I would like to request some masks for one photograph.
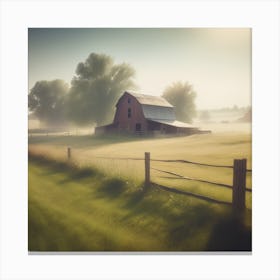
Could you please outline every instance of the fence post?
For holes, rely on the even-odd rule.
[[[71,147],[67,147],[67,159],[70,160],[71,158]]]
[[[145,186],[147,186],[147,188],[150,184],[150,152],[145,152]]]
[[[245,203],[246,183],[246,159],[243,159],[239,160],[235,159],[234,161],[233,178],[233,185],[232,200],[233,208],[239,210],[244,210],[245,208]]]

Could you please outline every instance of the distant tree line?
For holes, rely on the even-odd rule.
[[[244,113],[250,110],[251,108],[251,106],[248,106],[240,107],[236,105],[231,106],[233,107],[225,107],[217,109],[214,109],[210,110],[211,112],[220,113],[238,112],[243,113],[244,111]]]
[[[51,127],[61,127],[69,123],[74,123],[78,125],[100,125],[105,124],[111,121],[113,117],[115,109],[115,104],[124,91],[130,89],[137,89],[134,79],[135,75],[135,69],[127,63],[115,64],[111,56],[101,54],[91,53],[85,61],[78,64],[70,86],[64,81],[59,79],[51,81],[37,81],[30,91],[28,97],[28,106],[31,113],[42,122]],[[165,98],[175,107],[175,113],[178,120],[186,122],[192,122],[192,118],[196,116],[196,111],[195,100],[196,94],[191,85],[186,82],[175,82],[164,91],[162,95]]]
[[[252,113],[252,109],[251,106],[247,106],[241,107],[235,105],[231,107],[225,107],[217,109],[201,110],[197,110],[198,120],[203,122],[207,122],[211,121],[212,122],[220,118],[221,118],[225,119],[222,121],[228,121],[226,120],[230,117],[232,120],[235,116],[236,117],[235,121],[240,122],[251,122],[252,118],[251,117]]]

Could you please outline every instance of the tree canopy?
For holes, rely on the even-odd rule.
[[[176,117],[177,120],[191,123],[194,116],[195,118],[196,115],[196,108],[195,103],[196,93],[193,89],[192,85],[191,85],[187,82],[184,83],[180,82],[175,82],[170,86],[166,88],[162,96],[174,106],[175,113]]]
[[[85,61],[78,64],[76,70],[76,74],[72,80],[71,87],[68,99],[68,112],[70,119],[79,124],[104,124],[112,120],[115,108],[114,107],[118,99],[125,89],[135,87],[133,79],[135,72],[131,66],[125,63],[115,65],[113,59],[109,56],[102,54],[91,53]]]
[[[62,80],[44,81],[38,81],[30,91],[28,97],[28,107],[31,112],[41,121],[51,126],[58,126],[65,123],[65,98],[67,94],[69,89],[68,84]]]

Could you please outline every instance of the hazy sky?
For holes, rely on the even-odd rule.
[[[116,63],[126,62],[132,65],[136,71],[135,81],[139,87],[140,92],[160,96],[166,87],[176,81],[187,81],[192,84],[197,94],[196,102],[198,109],[217,108],[236,105],[241,106],[251,105],[251,30],[242,28],[235,29],[229,28],[223,29],[219,28],[171,29],[137,29],[131,28],[117,29],[67,29],[51,28],[39,29],[29,29],[29,89],[33,87],[36,81],[43,80],[62,79],[70,84],[71,80],[75,73],[77,64],[85,60],[91,52],[104,53],[113,57]]]

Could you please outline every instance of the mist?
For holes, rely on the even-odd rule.
[[[198,93],[196,103],[198,109],[215,109],[237,105],[238,107],[250,106],[251,102],[251,29],[247,28],[126,28],[111,29],[107,28],[97,29],[53,29],[29,29],[29,88],[31,89],[37,80],[51,80],[59,78],[70,84],[75,72],[78,63],[84,60],[91,53],[102,53],[109,54],[117,65],[125,62],[133,66],[136,71],[135,82],[142,93],[160,96],[168,85],[176,81],[189,81],[194,87]]]

